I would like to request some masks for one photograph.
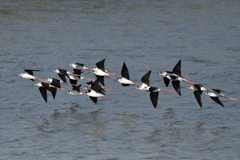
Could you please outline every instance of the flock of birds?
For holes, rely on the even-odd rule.
[[[90,69],[84,66],[84,64],[79,63],[75,63],[68,65],[73,68],[73,73],[68,71],[64,69],[54,69],[53,71],[57,73],[60,79],[52,78],[47,78],[43,80],[34,76],[33,72],[40,70],[32,69],[24,69],[25,73],[23,73],[17,75],[35,82],[35,80],[42,81],[33,84],[37,86],[43,98],[47,103],[47,91],[51,92],[54,100],[58,89],[65,90],[64,88],[61,88],[61,84],[72,85],[72,91],[67,91],[68,94],[76,96],[81,95],[85,95],[89,96],[91,100],[96,104],[99,96],[105,98],[112,100],[114,99],[105,96],[105,90],[115,90],[105,87],[104,77],[107,77],[119,82],[125,87],[131,85],[136,85],[136,89],[150,92],[150,98],[152,103],[155,108],[157,107],[159,92],[174,93],[174,92],[161,89],[156,87],[150,86],[149,78],[152,70],[149,71],[141,78],[142,84],[137,83],[130,80],[129,72],[125,62],[123,62],[121,73],[122,78],[116,78],[112,77],[117,75],[106,70],[105,69],[105,59],[104,59],[96,63],[96,67],[93,67]],[[181,76],[181,61],[180,59],[171,72],[169,71],[160,72],[159,75],[162,75],[164,82],[167,88],[171,80],[173,87],[177,93],[181,96],[180,83],[182,81],[193,85],[187,88],[193,90],[194,95],[200,107],[202,107],[202,103],[201,96],[203,91],[207,91],[204,93],[209,96],[214,101],[220,105],[224,107],[222,103],[219,99],[219,97],[222,97],[237,101],[239,99],[232,98],[224,95],[222,90],[216,89],[208,89],[204,87],[200,84],[187,80],[188,77]],[[87,86],[83,86],[82,88],[88,90],[85,92],[80,92],[81,84],[77,85],[77,82],[82,79],[90,80],[90,82],[87,82]],[[96,79],[90,79],[82,76],[83,70],[86,70],[90,72],[95,74]],[[69,78],[70,83],[66,82]],[[98,84],[101,83],[102,85]]]

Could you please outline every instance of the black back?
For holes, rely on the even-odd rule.
[[[150,84],[149,79],[151,72],[151,70],[147,72],[141,79],[142,82],[149,86]]]
[[[31,75],[33,75],[33,71],[39,71],[41,70],[29,69],[25,69],[24,71]]]
[[[130,80],[129,72],[127,67],[125,63],[124,61],[121,72],[122,77],[126,78],[126,79]]]

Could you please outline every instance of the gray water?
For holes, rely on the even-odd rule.
[[[225,107],[220,106],[203,93],[202,98],[204,108],[200,108],[195,99],[192,91],[186,88],[190,85],[181,81],[182,96],[175,94],[160,93],[157,109],[152,106],[148,92],[136,90],[134,86],[125,87],[111,79],[105,78],[106,86],[116,91],[107,91],[106,96],[114,98],[114,100],[99,98],[99,102],[95,104],[86,96],[71,96],[66,93],[72,87],[61,85],[67,90],[58,92],[54,101],[49,93],[47,104],[42,98],[37,87],[31,81],[17,76],[18,73],[23,73],[26,68],[42,70],[34,75],[43,79],[48,77],[59,78],[52,70],[60,68],[72,71],[68,64],[77,62],[83,63],[88,67],[94,67],[96,62],[106,58],[105,65],[106,69],[120,76],[122,64],[125,60],[128,67],[131,79],[139,83],[141,78],[148,70],[152,70],[149,84],[174,92],[172,85],[165,87],[162,77],[158,73],[162,71],[171,70],[180,58],[182,62],[182,74],[194,82],[200,83],[207,88],[216,88],[224,90],[226,95],[239,99],[240,89],[240,1],[236,0],[225,1],[209,0],[187,1],[182,0],[176,1],[139,0],[135,1],[91,0],[43,0],[39,1],[23,0],[0,0],[0,7],[0,80],[0,134],[0,159],[22,159],[62,159],[66,160],[87,159],[117,160],[162,159],[208,160],[213,159],[229,160],[240,159],[240,114],[239,101],[234,101],[224,98],[220,98]],[[95,78],[93,74],[86,71],[82,74],[89,78]],[[79,84],[85,85],[86,80],[82,80]]]

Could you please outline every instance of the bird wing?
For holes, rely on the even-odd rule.
[[[74,63],[81,66],[84,66],[84,64],[80,63]]]
[[[98,76],[96,75],[98,81],[103,85],[104,85],[104,76]]]
[[[63,69],[58,69],[61,73],[62,74],[65,76],[68,76],[66,77],[70,78],[67,72],[67,70]]]
[[[99,80],[98,79],[95,81],[94,82],[91,86],[91,89],[97,92],[98,94],[99,90],[99,86],[100,88],[99,84]]]
[[[141,80],[143,84],[144,83],[147,84],[149,87],[150,84],[149,79],[151,72],[151,70],[149,71],[143,76]]]
[[[91,97],[90,95],[90,99],[95,103],[99,102],[98,101],[97,97]]]
[[[121,72],[122,77],[126,78],[126,79],[130,80],[129,72],[127,67],[125,63],[124,61]]]
[[[221,101],[220,101],[218,97],[210,97],[212,100],[224,107],[224,106]]]
[[[31,75],[33,75],[33,71],[39,71],[41,70],[29,69],[25,69],[24,71]]]
[[[170,79],[166,78],[168,77],[163,77],[165,85],[166,85],[167,88],[169,84],[170,83]]]
[[[174,73],[181,77],[181,59],[180,59],[173,69],[173,73]]]
[[[102,60],[96,63],[97,68],[101,69],[101,70],[105,71],[105,69],[104,65],[105,59]]]
[[[157,107],[158,99],[159,92],[151,92],[150,94],[150,98],[152,103],[155,109]]]
[[[202,91],[194,91],[194,94],[197,101],[201,108],[202,108],[202,102],[201,97]]]
[[[66,78],[66,76],[62,74],[58,74],[59,77],[66,83],[67,83]]]
[[[56,87],[61,88],[60,81],[60,80],[53,78],[53,80],[51,84],[52,85]]]
[[[172,81],[172,84],[176,92],[181,96],[180,83],[180,81]]]
[[[47,103],[47,89],[43,87],[39,87],[39,90],[42,96],[46,103]]]

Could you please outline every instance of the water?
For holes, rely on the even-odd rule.
[[[214,102],[208,97],[203,94],[203,108],[201,109],[194,98],[192,91],[187,89],[188,84],[181,82],[182,96],[164,93],[160,94],[157,109],[153,108],[149,98],[149,93],[137,90],[133,86],[123,87],[111,79],[105,78],[106,86],[117,90],[108,91],[106,95],[115,99],[114,101],[99,98],[98,104],[94,104],[88,97],[84,96],[77,97],[69,95],[64,91],[58,91],[56,101],[48,94],[48,103],[44,102],[37,87],[30,81],[17,76],[27,68],[42,70],[34,74],[39,78],[58,77],[52,70],[58,68],[73,70],[68,65],[76,62],[83,63],[88,67],[94,67],[95,63],[106,57],[105,68],[119,76],[124,60],[128,67],[131,79],[139,83],[141,78],[148,70],[152,70],[150,84],[166,90],[174,91],[171,84],[168,88],[164,86],[162,77],[157,74],[161,71],[171,70],[178,61],[182,59],[182,74],[190,77],[189,80],[200,83],[207,88],[218,88],[226,91],[226,95],[236,98],[240,98],[239,84],[240,44],[239,22],[240,16],[240,2],[236,0],[226,1],[205,0],[197,1],[114,1],[107,0],[91,1],[72,0],[50,1],[24,1],[6,0],[0,2],[0,42],[1,50],[0,83],[1,87],[0,98],[1,105],[0,110],[0,159],[102,159],[106,160],[129,159],[137,160],[142,159],[223,159],[240,159],[240,154],[239,102],[221,98],[224,108]],[[86,71],[82,74],[90,79],[95,77]],[[62,86],[67,90],[71,90],[70,86]],[[85,85],[85,80],[80,82]]]

